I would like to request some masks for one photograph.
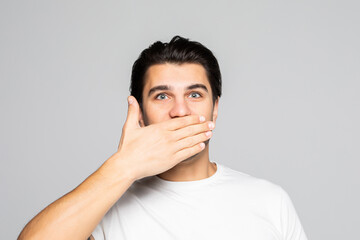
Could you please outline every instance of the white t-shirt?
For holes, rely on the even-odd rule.
[[[178,182],[167,181],[155,176],[140,179],[133,184],[107,213],[92,234],[95,240],[139,240],[143,239],[170,240],[174,239],[185,240],[217,239],[264,240],[307,240],[298,216],[288,195],[280,186],[263,179],[259,179],[217,163],[217,171],[210,177],[202,180]]]

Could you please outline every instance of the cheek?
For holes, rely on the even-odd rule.
[[[167,109],[162,106],[163,107],[147,105],[146,111],[143,112],[143,118],[145,125],[147,125],[161,122],[169,119],[169,113]]]
[[[207,120],[212,120],[212,117],[213,109],[210,104],[204,103],[192,103],[194,104],[190,104],[189,106],[191,113],[191,114],[196,115],[200,115],[204,116]]]

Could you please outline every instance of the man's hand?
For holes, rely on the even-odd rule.
[[[128,98],[129,104],[128,113],[126,121],[124,125],[120,142],[117,153],[114,154],[115,160],[132,173],[135,181],[144,177],[156,175],[166,171],[182,161],[198,153],[203,150],[205,146],[204,142],[210,138],[212,134],[211,130],[215,127],[212,122],[205,122],[205,118],[195,115],[180,117],[144,127],[140,127],[139,122],[140,107],[134,96]]]
[[[49,205],[29,222],[23,230],[18,239],[52,239],[56,240],[69,239],[87,239],[96,226],[111,207],[125,192],[135,180],[161,173],[171,168],[180,162],[198,153],[204,149],[204,142],[210,138],[214,125],[199,116],[187,116],[169,120],[164,122],[143,127],[139,127],[139,106],[134,97],[130,96],[130,101],[127,119],[124,125],[118,151],[105,161],[103,165],[75,189]]]

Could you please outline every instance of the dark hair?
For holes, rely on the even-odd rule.
[[[132,95],[136,98],[141,107],[142,105],[142,94],[145,83],[144,81],[145,75],[149,67],[156,64],[171,63],[179,64],[188,63],[197,63],[202,65],[206,72],[212,91],[213,104],[217,98],[221,96],[221,90],[222,86],[221,75],[219,65],[217,60],[211,51],[200,43],[178,36],[174,36],[169,43],[163,43],[159,41],[155,42],[148,48],[142,51],[139,57],[135,62],[132,68],[130,91]]]

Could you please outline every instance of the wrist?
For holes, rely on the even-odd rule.
[[[136,177],[132,168],[128,166],[119,152],[116,152],[116,153],[106,160],[102,166],[98,169],[99,175],[100,173],[102,177],[115,184],[124,183],[124,182],[129,184],[130,186],[135,180],[136,182]]]

